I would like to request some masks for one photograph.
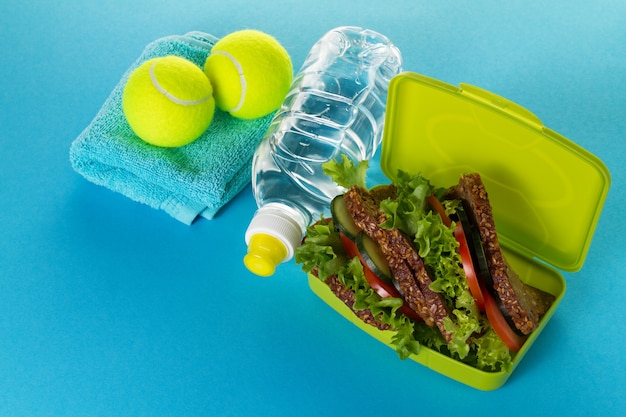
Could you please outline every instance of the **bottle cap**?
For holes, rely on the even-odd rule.
[[[277,265],[292,259],[296,247],[300,244],[303,231],[297,222],[287,216],[283,211],[266,208],[258,209],[246,232],[245,239],[248,246],[248,252],[244,259],[244,263],[251,272],[261,276],[269,276],[273,274]]]
[[[259,276],[271,276],[275,271],[276,266],[281,263],[287,254],[287,250],[281,241],[270,235],[264,234],[254,234],[251,238],[248,248],[248,252],[244,259],[244,263],[249,270]]]

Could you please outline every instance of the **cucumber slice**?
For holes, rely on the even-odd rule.
[[[356,235],[356,242],[358,250],[363,260],[370,269],[376,275],[381,279],[386,281],[395,285],[395,281],[387,261],[378,244],[365,233],[361,232]]]
[[[354,241],[361,230],[355,223],[347,208],[343,195],[334,196],[330,206],[331,214],[337,229],[349,238]]]
[[[476,226],[471,223],[464,207],[458,207],[456,213],[465,233],[473,260],[476,274],[482,279],[487,288],[493,287],[493,283],[482,244],[480,234]]]

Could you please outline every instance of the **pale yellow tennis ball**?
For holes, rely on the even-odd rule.
[[[177,56],[167,56],[148,60],[131,73],[124,88],[122,102],[123,111],[131,128],[138,137],[150,144],[162,147],[176,147],[186,145],[201,136],[211,123],[216,108],[211,84],[201,68],[190,61]]]
[[[289,54],[281,44],[273,37],[260,31],[247,29],[231,33],[218,41],[213,47],[205,63],[204,70],[213,85],[216,104],[219,108],[238,118],[247,119],[252,119],[264,116],[277,109],[282,103],[289,89],[293,75],[293,68]]]

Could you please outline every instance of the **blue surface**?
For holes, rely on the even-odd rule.
[[[592,415],[618,416],[626,410],[626,325],[623,203],[625,199],[626,65],[626,2],[619,1],[474,1],[379,1],[343,2],[322,0],[276,2],[212,1],[164,2],[131,1],[83,2],[31,2],[4,0],[0,5],[2,64],[0,68],[0,202],[0,416],[289,416],[350,415],[367,416],[420,414],[453,415],[491,411],[507,416]],[[497,93],[533,111],[549,127],[598,155],[611,171],[613,183],[584,267],[576,274],[565,274],[569,288],[555,315],[506,385],[497,391],[483,392],[461,385],[412,362],[399,360],[395,353],[350,325],[311,293],[298,265],[283,265],[273,278],[263,279],[250,275],[240,262],[245,250],[242,236],[255,207],[249,186],[215,218],[185,226],[162,213],[88,182],[71,170],[67,153],[72,140],[87,126],[123,73],[152,39],[199,30],[219,36],[246,27],[264,30],[280,39],[298,68],[312,44],[328,30],[339,25],[360,25],[384,33],[403,51],[405,68],[453,84],[466,82]]]

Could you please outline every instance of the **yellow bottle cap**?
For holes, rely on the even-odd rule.
[[[248,252],[244,259],[245,266],[252,272],[260,276],[270,276],[274,274],[277,265],[281,263],[286,257],[288,253],[287,249],[283,243],[275,237],[268,234],[259,233],[251,236],[248,248]]]

